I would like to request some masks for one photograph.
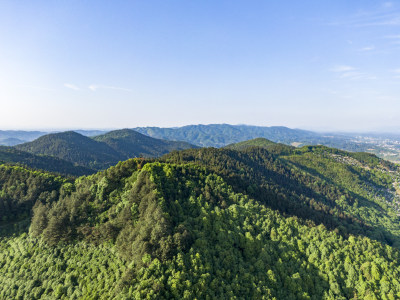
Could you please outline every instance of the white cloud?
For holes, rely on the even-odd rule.
[[[357,68],[351,66],[345,65],[338,65],[329,70],[336,73],[338,73],[338,78],[342,79],[355,80],[372,79],[376,79],[377,77],[364,72],[359,71]]]
[[[333,72],[346,72],[355,70],[355,68],[351,66],[345,65],[338,65],[329,70]]]
[[[80,90],[80,88],[73,84],[68,83],[64,83],[64,87],[75,90]]]
[[[108,89],[124,91],[131,92],[132,90],[124,88],[113,86],[108,86],[102,85],[90,84],[92,85],[88,86],[89,89],[95,92],[96,91],[99,89]]]
[[[353,80],[370,79],[376,79],[376,76],[373,76],[366,73],[355,71],[353,72],[345,72],[339,76],[339,78]]]
[[[362,52],[371,51],[375,49],[375,47],[373,46],[366,46],[368,47],[364,47],[360,49],[358,50],[360,51],[364,51]]]

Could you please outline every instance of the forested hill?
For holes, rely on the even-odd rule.
[[[15,148],[21,150],[35,154],[57,157],[81,166],[98,170],[104,169],[129,158],[142,156],[149,157],[153,157],[160,156],[174,150],[189,149],[187,148],[197,147],[184,142],[173,142],[156,139],[143,135],[132,130],[131,129],[113,131],[109,133],[91,138],[72,131],[50,134],[41,137],[31,142],[15,146]]]
[[[228,145],[224,148],[229,149],[241,151],[239,150],[245,150],[252,147],[258,147],[262,148],[267,149],[271,152],[277,152],[278,154],[282,154],[284,150],[291,152],[294,148],[295,147],[285,145],[280,143],[276,143],[264,138],[258,138],[250,140],[241,142]]]
[[[94,140],[105,143],[121,155],[123,161],[129,158],[142,156],[149,157],[157,157],[175,150],[180,150],[194,148],[198,147],[185,142],[163,140],[149,137],[133,130],[127,129],[122,129],[109,132],[105,134],[93,137]]]
[[[19,165],[41,170],[45,170],[51,172],[67,175],[77,176],[88,175],[96,172],[92,169],[81,166],[76,166],[72,163],[61,159],[60,158],[42,155],[36,155],[26,152],[10,147],[0,146],[0,163],[5,163],[11,165]]]
[[[221,299],[228,298],[279,299],[400,299],[400,273],[399,168],[370,154],[347,152],[320,146],[297,148],[286,147],[269,149],[251,146],[239,151],[230,149],[193,149],[169,153],[159,159],[131,159],[99,173],[72,181],[15,167],[0,169],[0,189],[4,205],[25,205],[25,210],[34,204],[29,200],[20,204],[18,199],[34,199],[31,195],[38,195],[29,232],[14,236],[9,235],[18,223],[0,227],[0,298],[7,299],[69,298],[134,299],[150,298],[165,299]],[[30,214],[14,215],[12,223]]]
[[[67,131],[69,132],[56,133],[45,135],[31,142],[15,146],[16,150],[17,149],[35,154],[54,156],[82,166],[97,169],[105,168],[117,163],[120,159],[120,155],[113,149],[104,143],[98,142],[88,137],[72,131]]]
[[[17,221],[23,221],[31,218],[33,205],[36,203],[50,204],[58,199],[59,195],[64,195],[68,187],[73,187],[73,178],[66,178],[50,173],[31,169],[20,166],[8,165],[0,163],[0,233],[2,228],[8,224],[13,224]]]

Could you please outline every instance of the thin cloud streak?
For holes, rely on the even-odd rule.
[[[327,24],[333,26],[350,26],[354,27],[385,26],[400,26],[400,11],[394,3],[390,2],[385,2],[380,8],[378,7],[374,10],[367,11],[363,11],[343,19],[334,21]]]
[[[119,87],[113,86],[97,85],[93,84],[88,87],[88,88],[94,92],[98,90],[99,89],[106,89],[117,90],[129,92],[133,91],[130,89]]]
[[[362,52],[366,52],[370,51],[375,50],[375,47],[373,46],[366,46],[368,47],[364,47],[358,50]]]
[[[73,84],[68,83],[64,83],[64,87],[74,90],[80,90],[80,88]]]
[[[355,70],[355,68],[351,66],[345,65],[338,65],[330,69],[330,71],[335,72],[346,72]]]
[[[338,78],[342,79],[355,80],[368,80],[377,79],[377,77],[364,72],[359,71],[357,68],[351,66],[345,65],[339,65],[330,69],[330,71],[338,74]]]

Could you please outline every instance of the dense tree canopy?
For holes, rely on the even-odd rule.
[[[400,226],[398,215],[398,186],[399,172],[397,166],[366,154],[354,154],[319,146],[296,149],[284,146],[267,149],[250,145],[239,151],[224,149],[197,149],[174,152],[156,160],[131,159],[101,172],[72,181],[39,172],[38,177],[48,178],[41,185],[42,193],[54,191],[53,198],[39,197],[33,208],[33,216],[28,233],[3,236],[0,241],[0,298],[63,298],[138,299],[147,298],[170,299],[244,298],[265,299],[398,299],[400,295],[399,269]],[[23,175],[5,173],[0,185],[8,194],[11,183],[22,180]],[[12,169],[23,174],[36,171]]]

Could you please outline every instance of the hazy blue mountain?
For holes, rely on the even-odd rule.
[[[47,134],[47,132],[37,131],[33,131],[13,130],[0,130],[0,141],[12,138],[13,139],[17,139],[23,141],[31,141],[43,135]]]
[[[133,128],[137,131],[152,137],[173,140],[179,140],[188,142],[199,146],[208,147],[222,147],[226,145],[261,137],[268,139],[274,142],[287,143],[297,142],[316,139],[322,136],[320,134],[309,131],[297,129],[292,129],[280,126],[265,127],[242,125],[216,124],[211,124],[209,125],[192,125],[175,128],[143,127]]]
[[[13,146],[27,142],[26,140],[22,140],[17,138],[6,138],[2,140],[0,140],[0,145],[7,146]]]
[[[90,137],[101,135],[106,133],[110,131],[108,130],[73,130],[76,132],[82,135]]]
[[[400,162],[400,136],[397,134],[381,133],[323,133],[297,129],[292,129],[280,126],[265,127],[259,126],[216,124],[209,125],[194,125],[172,128],[148,127],[139,127],[134,129],[152,137],[173,140],[182,140],[199,146],[208,147],[223,147],[232,144],[257,138],[265,138],[273,142],[296,146],[297,147],[307,145],[323,145],[349,151],[374,153],[382,158],[397,162]]]

